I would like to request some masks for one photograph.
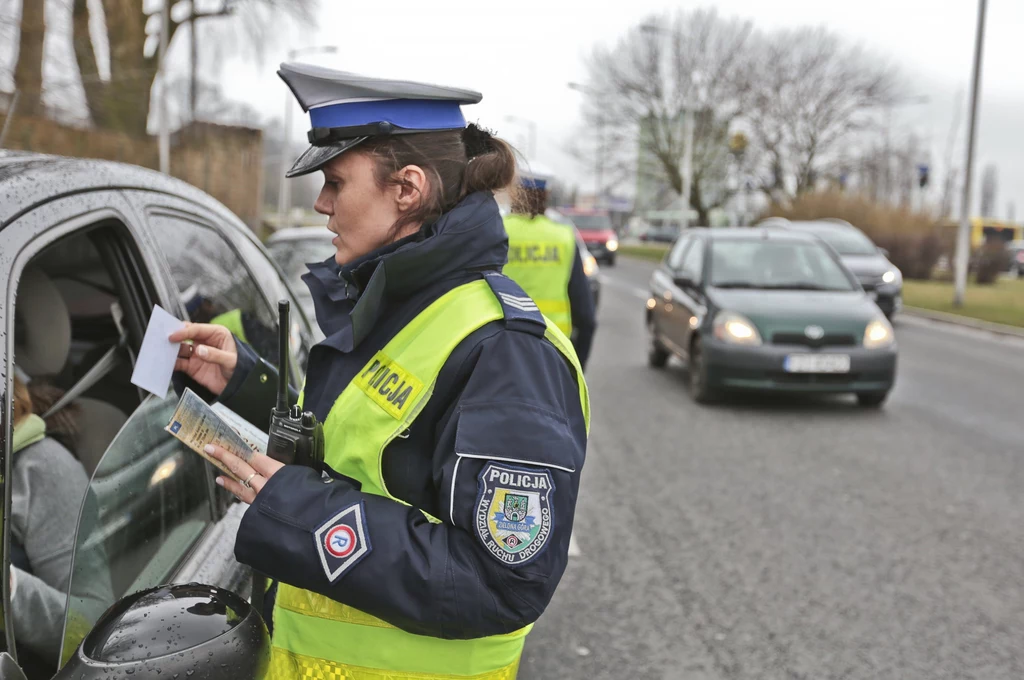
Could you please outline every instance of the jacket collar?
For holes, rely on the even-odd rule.
[[[372,252],[353,262],[339,267],[332,258],[320,263],[307,265],[309,272],[302,277],[312,295],[318,324],[326,337],[325,344],[347,353],[362,341],[375,325],[386,307],[402,300],[432,284],[457,275],[477,271],[500,270],[507,261],[508,238],[496,203],[491,192],[477,192],[466,197],[450,211],[415,234]]]

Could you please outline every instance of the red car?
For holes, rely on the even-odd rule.
[[[572,221],[579,231],[588,249],[596,260],[605,262],[611,266],[615,264],[616,252],[619,246],[618,238],[608,212],[601,210],[560,209],[561,213]]]

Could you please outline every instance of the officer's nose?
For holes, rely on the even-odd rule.
[[[317,213],[328,216],[333,215],[333,203],[325,185],[321,190],[314,205],[314,209]]]

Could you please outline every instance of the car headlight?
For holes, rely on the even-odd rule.
[[[596,259],[591,256],[583,258],[583,264],[584,272],[587,277],[593,276],[597,271],[597,266]]]
[[[756,326],[747,318],[739,314],[723,311],[716,315],[713,325],[713,334],[718,339],[731,344],[746,345],[762,345],[762,340]]]
[[[613,251],[617,250],[619,244],[617,239],[609,239],[606,243],[606,247],[609,251]]]
[[[892,269],[885,272],[882,277],[882,281],[887,284],[892,284],[902,280],[900,272],[896,269]]]
[[[887,347],[892,345],[895,339],[893,330],[888,321],[883,318],[879,318],[870,322],[866,327],[863,340],[863,346],[868,349],[874,349]]]

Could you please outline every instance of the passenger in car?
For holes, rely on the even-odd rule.
[[[13,405],[13,458],[11,466],[11,556],[10,587],[15,636],[21,657],[25,656],[24,649],[37,658],[34,665],[56,670],[60,650],[75,539],[80,510],[90,482],[82,465],[71,452],[47,431],[47,423],[35,412],[28,376],[16,368]],[[109,582],[98,574],[89,589],[109,590]],[[35,390],[44,398],[51,396],[42,390]]]

